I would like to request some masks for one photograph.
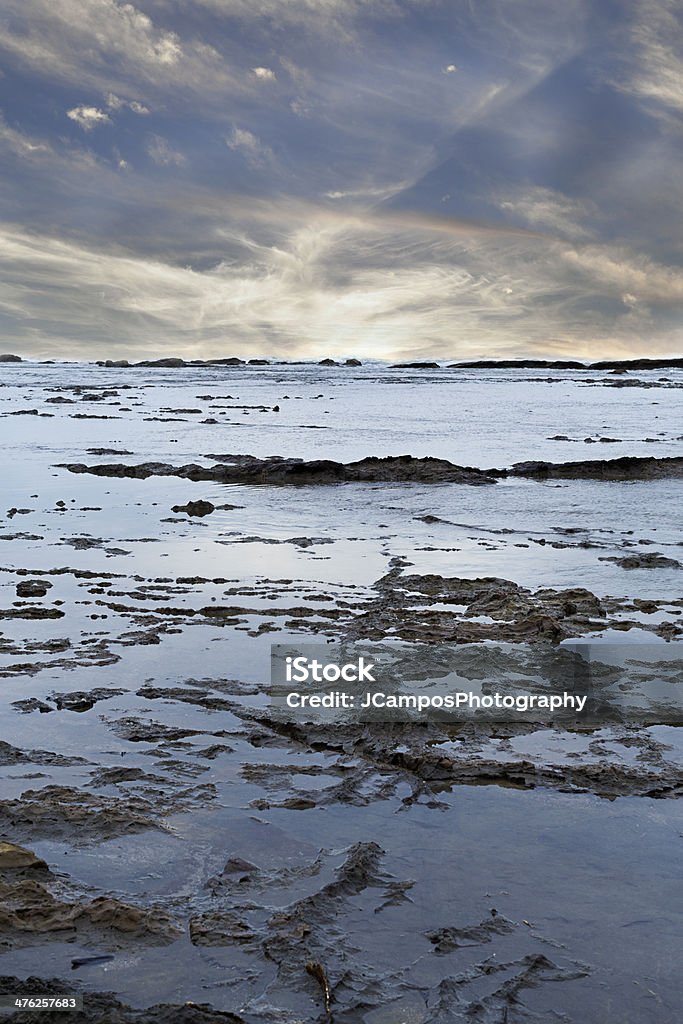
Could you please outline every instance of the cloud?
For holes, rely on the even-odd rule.
[[[494,198],[494,202],[503,211],[533,228],[539,228],[575,239],[591,238],[593,231],[585,222],[595,220],[599,213],[590,202],[570,198],[555,190],[538,186],[518,186]]]
[[[352,189],[331,190],[324,193],[324,197],[335,201],[342,200],[363,200],[377,202],[388,199],[409,187],[412,182],[404,180],[399,182],[388,183],[381,185],[369,185]]]
[[[272,162],[274,156],[271,149],[263,143],[249,130],[234,126],[230,135],[225,141],[228,148],[242,153],[251,167],[258,168],[263,167]]]
[[[367,18],[380,17],[387,19],[396,19],[406,14],[410,9],[423,7],[438,0],[284,0],[203,0],[198,0],[199,4],[210,9],[223,16],[251,23],[260,22],[274,28],[291,27],[301,28],[307,35],[335,35],[346,43],[355,37],[357,23]]]
[[[46,155],[52,152],[52,147],[45,142],[33,139],[8,124],[0,113],[0,143],[16,155],[22,157],[34,157]]]
[[[129,101],[122,98],[111,92],[106,96],[106,103],[108,108],[113,111],[118,111],[127,108],[139,115],[147,115],[151,112],[148,107],[136,100]]]
[[[157,134],[153,134],[148,138],[146,146],[146,151],[151,160],[156,164],[160,166],[183,166],[186,162],[186,157],[182,153],[172,148],[167,139]]]
[[[290,78],[299,85],[308,86],[312,85],[313,80],[311,75],[308,70],[302,67],[287,56],[282,56],[278,59],[280,64]]]
[[[0,113],[0,149],[22,161],[22,170],[13,182],[8,164],[5,176],[5,189],[8,195],[12,194],[12,186],[16,181],[22,185],[27,184],[26,171],[30,166],[32,174],[46,183],[38,189],[42,198],[48,194],[49,185],[58,180],[76,184],[82,195],[83,175],[90,177],[96,172],[104,169],[90,150],[67,144],[62,139],[56,148],[49,141],[31,136],[8,124]],[[13,196],[12,204],[16,209],[17,201]],[[27,186],[33,191],[33,185]]]
[[[613,351],[670,351],[680,345],[683,316],[680,173],[683,133],[673,131],[683,109],[675,73],[679,21],[673,0],[625,1],[618,27],[595,0],[520,0],[513,5],[496,0],[222,0],[5,0],[0,39],[9,92],[21,97],[0,127],[4,164],[2,200],[18,225],[4,232],[4,329],[29,351],[84,355],[120,344],[128,352],[223,354],[226,336],[247,353],[384,355],[607,354]],[[87,134],[63,130],[66,122],[62,110]]]
[[[622,87],[634,93],[643,100],[666,108],[679,114],[683,114],[683,78],[681,72],[681,54],[683,50],[683,22],[679,0],[642,0],[634,6],[634,17],[630,26],[630,37],[636,55],[628,75],[622,82]]]
[[[192,37],[182,39],[178,33],[156,25],[149,16],[132,4],[119,0],[4,0],[4,16],[0,24],[0,48],[10,62],[31,70],[43,78],[97,89],[101,94],[127,92],[135,82],[136,92],[164,89],[212,93],[228,90],[236,93],[244,90],[240,75],[231,67],[214,47]]]
[[[628,297],[627,304],[633,305],[639,302],[664,306],[683,306],[683,270],[665,266],[647,257],[634,257],[626,248],[593,245],[564,251],[563,259],[578,270],[591,281],[596,291],[624,299]]]
[[[79,105],[67,111],[67,117],[77,123],[84,131],[89,132],[96,126],[111,123],[111,119],[107,113],[94,106]]]
[[[518,354],[607,355],[616,352],[642,352],[642,330],[647,327],[651,354],[675,352],[682,339],[678,314],[683,307],[683,275],[620,248],[596,245],[574,246],[527,232],[507,232],[391,212],[375,218],[314,208],[284,200],[278,208],[245,202],[241,206],[242,224],[216,226],[216,240],[241,253],[200,270],[103,246],[96,248],[7,227],[0,236],[0,311],[15,325],[6,332],[6,342],[29,354],[85,357],[117,350],[131,356],[168,352],[198,356],[226,355],[225,337],[230,337],[230,353],[309,357],[348,354],[393,358],[428,353],[442,357]],[[672,313],[672,328],[656,321],[651,311],[660,302]]]

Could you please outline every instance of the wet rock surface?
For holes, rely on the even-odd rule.
[[[348,464],[322,459],[310,461],[277,457],[262,459],[247,455],[217,455],[208,457],[217,461],[219,465],[205,466],[195,464],[180,466],[157,463],[145,463],[137,465],[113,464],[88,465],[82,464],[66,464],[62,467],[75,474],[87,473],[99,476],[144,479],[154,476],[174,476],[195,481],[210,480],[221,483],[262,484],[326,484],[348,482],[453,482],[479,485],[495,483],[494,475],[473,468],[457,466],[445,460],[428,457],[422,459],[406,456],[380,458],[372,457]]]
[[[195,481],[208,480],[226,484],[232,483],[281,485],[285,484],[320,485],[357,482],[382,483],[458,483],[478,485],[496,483],[498,479],[512,476],[547,479],[647,480],[683,476],[683,457],[625,457],[608,460],[596,460],[561,463],[539,462],[517,463],[510,468],[482,470],[454,465],[446,460],[405,456],[378,458],[374,457],[347,464],[338,463],[331,460],[305,460],[274,457],[260,459],[247,455],[209,455],[220,464],[212,466],[193,464],[178,466],[159,463],[146,463],[135,465],[112,463],[94,465],[80,464],[64,464],[60,467],[76,474],[90,474],[98,476],[143,479],[156,476],[174,476]]]
[[[507,472],[511,475],[541,479],[597,479],[609,481],[650,480],[665,477],[680,478],[683,474],[683,457],[626,457],[613,459],[569,462],[565,463],[533,462],[517,463]]]
[[[210,514],[215,511],[215,506],[211,502],[203,500],[188,501],[185,505],[177,505],[173,506],[172,511],[177,513],[183,512],[190,516],[203,517]]]

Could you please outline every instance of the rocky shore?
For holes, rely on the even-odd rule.
[[[586,382],[537,380],[524,391],[513,373],[508,392],[475,382],[444,394],[386,367],[372,384],[322,383],[309,369],[213,365],[208,387],[181,366],[120,381],[94,367],[49,367],[50,378],[17,363],[0,389],[7,497],[0,526],[0,720],[0,968],[0,994],[80,994],[85,1008],[65,1015],[79,1024],[296,1024],[341,1024],[546,1023],[559,1004],[571,1024],[630,1014],[637,979],[660,971],[637,996],[641,1020],[667,1024],[678,982],[661,965],[681,934],[667,908],[675,881],[680,826],[681,566],[679,377],[634,392]],[[571,645],[590,645],[595,690],[618,712],[597,721],[335,722],[285,721],[269,703],[270,644],[389,644],[411,659],[411,670],[441,679],[443,646],[457,653],[460,677],[470,685],[507,691],[535,676],[540,658],[560,680]],[[557,444],[594,439],[595,460],[556,461]],[[601,444],[619,444],[620,458],[604,458]],[[21,1009],[17,1024],[33,1024],[39,1013]]]

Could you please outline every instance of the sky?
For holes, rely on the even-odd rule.
[[[3,0],[0,18],[0,350],[38,358],[256,357],[323,358],[621,357],[683,353],[683,5],[677,0],[184,0]]]

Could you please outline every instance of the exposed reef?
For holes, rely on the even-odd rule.
[[[664,357],[655,359],[644,358],[625,360],[603,360],[589,363],[585,363],[575,360],[529,359],[485,359],[449,364],[448,368],[457,369],[570,369],[593,371],[600,370],[618,371],[641,370],[649,370],[669,368],[683,368],[683,357]]]
[[[517,463],[509,470],[494,470],[488,471],[495,476],[517,476],[541,479],[586,479],[615,481],[638,480],[651,480],[669,477],[683,477],[683,457],[624,456],[619,458],[611,459],[582,460],[564,463],[555,463],[543,461],[533,461]]]
[[[109,463],[90,465],[79,463],[57,464],[73,473],[109,477],[144,479],[151,477],[172,476],[197,481],[213,481],[218,483],[282,485],[295,484],[330,484],[352,482],[391,483],[395,482],[442,483],[458,483],[476,485],[494,484],[499,478],[518,477],[541,479],[649,480],[683,476],[683,457],[646,457],[628,456],[607,460],[585,460],[563,463],[536,461],[518,463],[507,469],[494,468],[486,470],[456,465],[447,460],[430,457],[417,458],[409,455],[379,458],[369,457],[352,463],[342,463],[325,459],[307,460],[274,456],[262,459],[249,455],[206,455],[218,465],[204,466],[194,463],[176,466],[167,463],[149,462],[139,464]]]
[[[89,466],[81,463],[59,465],[73,473],[86,473],[108,477],[128,477],[143,479],[154,476],[175,476],[196,481],[207,480],[223,483],[256,484],[327,484],[349,482],[449,482],[479,485],[495,483],[494,475],[476,468],[459,466],[442,459],[405,456],[379,458],[371,457],[347,464],[329,460],[309,460],[275,457],[261,459],[248,455],[212,455],[207,457],[220,463],[213,466],[190,464],[175,466],[164,463],[145,463],[134,465],[114,463]]]

